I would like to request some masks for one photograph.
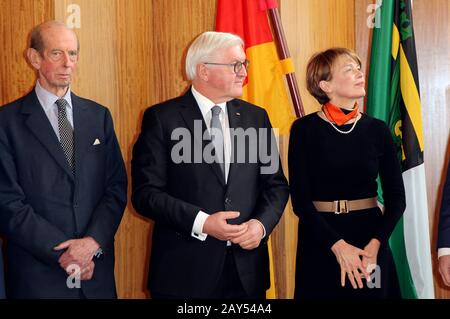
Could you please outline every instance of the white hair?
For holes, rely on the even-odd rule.
[[[217,50],[239,45],[244,46],[243,40],[237,35],[229,33],[208,31],[203,33],[193,41],[188,50],[186,57],[186,74],[189,80],[193,80],[196,76],[196,68],[199,63],[207,62]]]

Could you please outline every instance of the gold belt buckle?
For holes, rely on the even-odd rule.
[[[334,200],[335,211],[334,213],[336,214],[347,213],[349,212],[348,207],[348,201],[346,200],[336,200],[335,202]]]

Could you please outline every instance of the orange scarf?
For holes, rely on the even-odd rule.
[[[346,114],[337,106],[329,102],[322,106],[322,110],[329,121],[336,124],[340,126],[344,124],[350,120],[357,117],[359,112],[358,111],[358,105],[359,104],[355,103],[354,110],[347,114]]]

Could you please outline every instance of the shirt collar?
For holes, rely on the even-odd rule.
[[[225,115],[226,111],[226,102],[224,102],[217,104],[212,101],[200,93],[192,86],[191,89],[193,95],[198,104],[200,109],[203,116],[209,112],[210,112],[212,107],[216,105],[218,105],[222,110]]]
[[[54,105],[56,101],[57,100],[61,98],[57,96],[43,88],[40,84],[39,80],[36,80],[35,92],[39,101],[43,108],[46,112],[50,110]],[[66,93],[62,98],[64,98],[68,103],[68,108],[70,109],[72,108],[71,97],[71,88],[69,87]]]

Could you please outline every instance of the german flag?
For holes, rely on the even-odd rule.
[[[229,32],[238,35],[244,40],[247,58],[251,61],[242,99],[265,108],[269,115],[273,127],[279,129],[280,134],[288,133],[291,125],[295,118],[284,80],[284,75],[294,72],[292,59],[280,60],[277,53],[267,16],[267,10],[278,6],[277,2],[273,0],[217,0],[216,31]]]
[[[373,30],[367,106],[367,113],[384,121],[390,128],[398,153],[398,157],[402,167],[402,172],[406,193],[407,208],[403,216],[397,225],[389,241],[394,257],[403,298],[434,298],[434,291],[431,261],[430,242],[425,174],[423,153],[424,147],[418,73],[412,14],[411,0],[384,0],[375,15],[375,25]],[[382,203],[382,193],[379,185],[379,197]]]
[[[295,118],[292,106],[286,88],[284,75],[295,71],[291,59],[279,60],[277,52],[267,15],[267,10],[278,7],[276,0],[217,0],[216,31],[229,32],[238,35],[244,40],[246,55],[250,62],[247,79],[244,88],[242,99],[266,109],[273,127],[279,130],[279,134],[287,134]],[[271,242],[270,238],[268,242],[270,261],[270,268],[271,286],[266,295],[270,299],[276,298],[274,267]]]

